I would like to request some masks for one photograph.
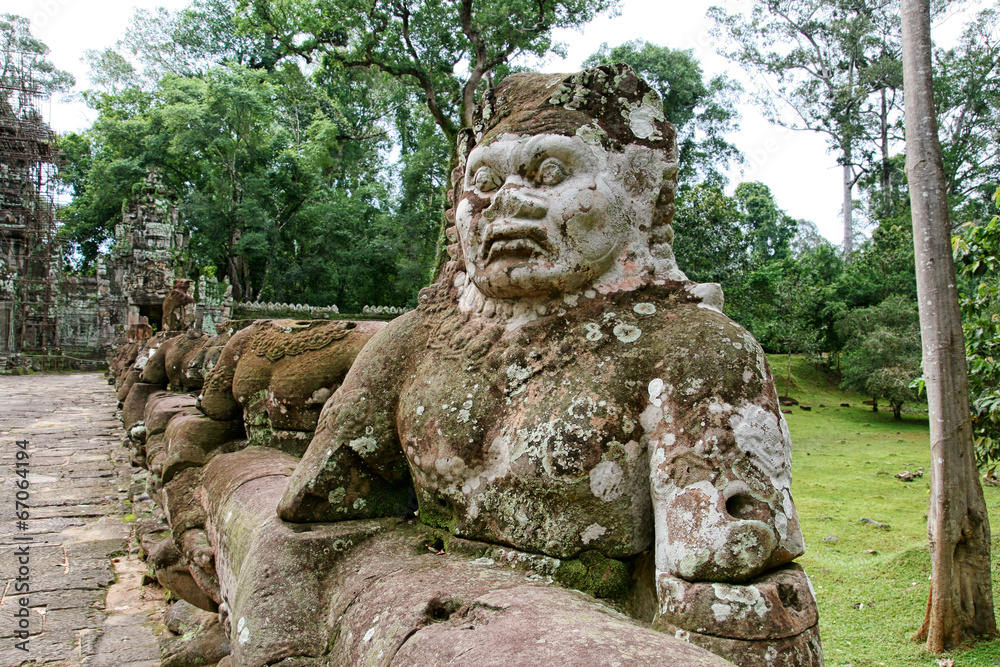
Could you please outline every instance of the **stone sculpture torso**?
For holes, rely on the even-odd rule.
[[[702,549],[723,559],[686,565],[691,574],[738,582],[787,561],[802,552],[797,523],[787,492],[790,482],[786,451],[767,451],[766,426],[778,445],[783,444],[782,422],[765,357],[754,339],[738,325],[692,296],[681,282],[665,281],[660,285],[580,300],[572,310],[550,314],[509,333],[501,323],[447,309],[422,308],[394,322],[363,351],[356,365],[366,372],[351,376],[324,410],[316,438],[328,452],[344,446],[380,478],[402,481],[412,476],[422,520],[468,538],[509,545],[525,551],[566,558],[592,548],[609,557],[631,557],[651,547],[655,536],[651,483],[680,490],[706,482],[710,491],[686,498],[712,504],[719,526],[682,526],[668,516],[660,524],[674,526],[678,562]],[[728,540],[726,511],[773,525],[777,515],[784,515],[783,530],[774,528],[768,552],[738,560],[713,542]],[[332,519],[366,515],[368,500],[345,484],[327,494]],[[748,413],[764,417],[757,426],[743,424]],[[385,348],[413,350],[408,354],[385,355]],[[650,457],[661,469],[650,471]]]

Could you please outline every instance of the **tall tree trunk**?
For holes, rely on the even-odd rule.
[[[881,93],[880,132],[881,166],[882,208],[880,217],[885,218],[889,216],[891,209],[891,173],[889,165],[888,117],[888,106],[886,96],[886,88],[882,87]]]
[[[967,383],[967,368],[951,247],[947,196],[932,88],[929,0],[901,0],[906,130],[906,161],[912,212],[924,370],[930,420],[931,460],[931,491],[928,527],[932,566],[931,588],[924,622],[915,639],[926,639],[926,649],[936,654],[978,636],[996,634],[990,573],[990,529],[975,461]]]
[[[850,151],[845,151],[845,163],[843,166],[843,216],[844,238],[843,244],[845,259],[849,260],[850,256],[853,251],[853,198],[852,194],[853,182],[853,174],[852,167],[849,163],[851,159]]]

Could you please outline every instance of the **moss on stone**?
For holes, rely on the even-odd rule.
[[[268,388],[254,393],[244,407],[244,421],[250,446],[270,446],[273,433],[273,426],[266,409],[266,402],[268,398]]]
[[[449,506],[433,496],[427,490],[422,490],[418,495],[418,502],[419,510],[418,517],[421,523],[427,526],[441,529],[453,534],[455,520],[452,512]]]
[[[554,579],[564,586],[585,592],[599,598],[622,599],[627,595],[631,574],[627,564],[614,558],[608,558],[596,551],[584,551],[576,559],[564,560],[554,574]]]

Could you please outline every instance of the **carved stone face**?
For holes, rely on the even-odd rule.
[[[483,294],[498,298],[518,298],[564,293],[580,289],[609,271],[635,237],[624,211],[626,195],[620,169],[608,168],[619,156],[574,137],[552,134],[525,137],[507,135],[487,145],[477,147],[469,154],[464,182],[464,192],[456,210],[456,220],[469,276]]]

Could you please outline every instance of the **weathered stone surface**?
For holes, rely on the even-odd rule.
[[[185,335],[177,337],[174,344],[163,352],[164,356],[165,370],[171,387],[186,390],[200,389],[204,381],[200,373],[191,373],[190,362],[199,355],[213,337],[194,329],[186,331]]]
[[[123,403],[126,399],[133,385],[138,382],[142,372],[134,368],[125,370],[118,392],[117,396],[120,403]]]
[[[143,345],[138,350],[134,367],[141,372],[141,382],[158,385],[164,388],[168,383],[165,365],[165,357],[160,351],[163,346],[168,344],[172,345],[171,341],[178,336],[178,332],[164,331],[151,338]]]
[[[16,550],[14,536],[30,536],[31,571],[30,612],[34,625],[28,654],[14,648],[14,640],[6,638],[14,624],[5,622],[0,630],[0,665],[50,664],[67,667],[85,664],[119,667],[148,667],[158,656],[152,632],[155,622],[146,616],[147,609],[139,610],[140,590],[125,599],[113,593],[127,577],[119,565],[142,566],[129,554],[132,524],[121,520],[136,509],[124,503],[131,469],[120,445],[125,433],[111,417],[118,401],[101,375],[60,373],[4,379],[0,399],[3,427],[0,437],[0,463],[13,464],[14,440],[30,440],[32,506],[45,507],[48,518],[32,513],[27,530],[20,530],[12,523],[0,523],[0,588],[8,591],[0,613],[9,620],[18,597],[7,577],[18,570],[10,559]],[[120,660],[117,652],[126,637],[115,634],[125,617],[134,618],[139,622],[130,626],[127,641],[133,660]],[[0,483],[11,489],[14,465],[0,465]],[[157,598],[153,589],[144,592],[147,601]],[[143,633],[151,640],[147,646],[139,638]],[[54,502],[61,495],[65,502]]]
[[[380,329],[363,323],[260,321],[231,335],[204,384],[199,413],[180,407],[160,435],[142,423],[152,495],[165,501],[176,539],[150,547],[159,577],[217,604],[235,665],[406,664],[535,664],[567,659],[575,664],[728,664],[693,647],[702,645],[742,666],[821,667],[816,604],[802,569],[788,564],[804,550],[791,492],[791,445],[765,356],[753,337],[721,313],[721,289],[688,281],[675,262],[671,246],[677,146],[657,95],[626,66],[613,64],[570,75],[516,74],[487,93],[472,128],[460,137],[448,262],[415,309]],[[181,353],[181,345],[210,345],[193,333],[149,356],[152,344],[137,353],[136,367],[154,368],[158,355],[176,387],[201,352]],[[583,594],[543,583],[553,580],[607,599],[653,629],[611,612]],[[244,424],[250,448],[230,429]],[[301,463],[295,461],[315,428]]]
[[[170,605],[163,617],[163,621],[167,629],[174,634],[181,635],[208,625],[218,620],[218,614],[203,610],[182,600]]]
[[[657,584],[662,602],[653,623],[654,628],[660,625],[678,625],[691,616],[703,619],[699,634],[735,639],[764,640],[792,637],[803,633],[817,625],[818,621],[815,600],[804,572],[798,565],[792,564],[740,585],[692,583],[661,573],[658,578]]]
[[[178,545],[189,562],[188,570],[198,587],[203,591],[217,604],[222,604],[223,600],[218,575],[215,566],[215,548],[211,544],[205,530],[199,529],[189,529],[182,534]]]
[[[130,432],[134,426],[143,421],[144,417],[146,404],[150,397],[159,392],[165,395],[163,388],[159,385],[137,382],[132,385],[122,407],[122,421],[125,428],[126,432]]]
[[[722,666],[730,663],[681,641],[664,641],[664,636],[635,626],[626,617],[596,608],[592,601],[581,595],[532,585],[522,585],[504,590],[491,590],[469,600],[451,614],[447,602],[457,605],[461,602],[453,598],[432,598],[424,609],[425,620],[412,624],[415,631],[396,652],[390,664],[400,666],[424,664],[528,667],[545,664],[557,664],[598,666],[631,665]],[[426,593],[413,602],[427,600]],[[378,632],[373,641],[381,639]],[[371,655],[371,648],[363,654]]]
[[[278,506],[282,519],[300,522],[350,519],[398,514],[412,488],[418,500],[420,521],[460,536],[579,562],[579,577],[627,582],[623,564],[652,550],[654,565],[638,585],[655,591],[660,609],[669,603],[670,588],[656,587],[656,581],[707,582],[697,595],[764,595],[767,612],[758,626],[737,628],[735,641],[783,640],[797,633],[806,646],[816,603],[806,589],[799,619],[776,594],[791,582],[755,588],[754,579],[795,559],[804,548],[790,490],[790,441],[765,355],[751,335],[722,314],[719,286],[692,284],[677,268],[670,246],[676,146],[655,94],[625,66],[607,66],[568,76],[516,74],[488,93],[473,130],[461,140],[456,183],[452,256],[435,285],[421,293],[419,308],[391,322],[365,347],[342,386],[325,405],[314,438]],[[714,627],[715,603],[678,605],[670,621],[686,631]],[[720,652],[735,659],[741,651],[719,644]],[[814,654],[801,665],[822,664]],[[609,561],[622,559],[619,576]],[[609,560],[601,569],[592,553]]]
[[[132,367],[136,359],[138,351],[145,340],[141,341],[123,341],[119,340],[120,345],[109,354],[108,361],[110,380],[108,381],[115,385],[116,389],[120,387],[124,372],[128,369]],[[124,400],[120,396],[118,400]]]
[[[185,531],[195,528],[204,528],[206,520],[206,515],[200,499],[200,490],[202,471],[202,467],[194,467],[180,471],[169,481],[164,484],[162,491],[165,512],[171,528],[175,535],[183,535]]]
[[[229,654],[229,640],[216,614],[201,610],[182,600],[172,605],[166,614],[164,620],[167,627],[173,635],[166,635],[160,638],[161,667],[199,667],[216,664]]]
[[[187,377],[200,379],[202,385],[216,365],[225,347],[234,332],[226,325],[217,325],[217,334],[211,337],[195,356],[186,359],[182,373]]]
[[[238,420],[225,422],[213,420],[202,414],[182,413],[171,419],[164,433],[166,441],[166,455],[163,462],[162,479],[164,484],[170,481],[176,473],[186,468],[204,465],[217,453],[237,450],[246,444],[240,439],[244,434],[243,423]]]
[[[200,413],[196,407],[196,398],[187,394],[164,393],[156,396],[147,401],[144,417],[146,436],[147,437],[165,432],[168,423],[177,414],[195,415]]]
[[[170,537],[170,526],[164,521],[151,517],[138,520],[135,525],[135,539],[138,543],[139,549],[139,554],[142,559],[148,559],[150,553],[160,541]]]
[[[159,583],[178,597],[202,609],[213,612],[217,612],[218,606],[195,582],[188,569],[188,561],[178,548],[172,537],[166,537],[153,544],[149,549],[148,564],[152,568]]]
[[[660,631],[673,633],[694,645],[705,648],[718,655],[725,655],[733,662],[741,667],[799,667],[803,665],[823,665],[823,656],[818,629],[818,625],[807,629],[800,634],[792,637],[760,640],[735,639],[705,635],[692,631],[688,631],[665,623],[657,627]]]
[[[188,313],[189,305],[194,303],[194,298],[187,293],[194,281],[183,278],[175,280],[172,288],[165,298],[162,305],[164,331],[185,331],[193,320],[193,313]]]
[[[163,468],[163,462],[166,456],[166,437],[165,433],[161,433],[147,437],[144,450],[145,456],[145,466],[155,475],[161,477]]]

